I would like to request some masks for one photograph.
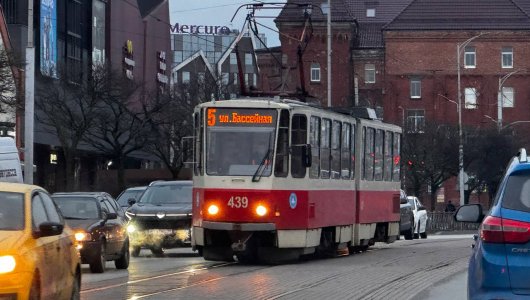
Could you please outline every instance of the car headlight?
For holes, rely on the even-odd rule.
[[[91,240],[91,235],[89,233],[83,232],[76,232],[74,236],[75,236],[76,241],[80,242],[81,241],[87,241]]]
[[[11,272],[15,269],[16,265],[16,261],[14,257],[10,255],[6,256],[0,256],[0,274],[10,273]]]
[[[128,233],[132,233],[136,231],[136,227],[132,224],[129,224],[127,227],[127,231]]]

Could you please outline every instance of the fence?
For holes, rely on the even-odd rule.
[[[454,219],[454,213],[446,212],[428,212],[428,225],[427,229],[429,232],[446,231],[459,231],[474,230],[478,230],[480,224],[476,223],[472,223],[456,222]]]

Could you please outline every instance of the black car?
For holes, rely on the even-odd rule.
[[[150,184],[137,202],[131,199],[131,207],[125,212],[130,221],[128,231],[130,236],[133,256],[138,256],[140,252],[141,248],[149,248],[155,256],[163,256],[163,248],[173,248],[191,245],[192,194],[192,181],[158,181]]]
[[[75,232],[75,236],[80,254],[82,263],[90,265],[91,272],[96,273],[103,273],[105,270],[106,261],[114,260],[117,269],[128,269],[130,255],[129,250],[129,239],[127,233],[127,221],[122,210],[114,199],[108,193],[88,193],[56,193],[51,196],[57,204],[63,215],[68,226],[72,228]]]
[[[413,209],[407,198],[406,193],[402,190],[400,190],[400,234],[404,235],[406,240],[412,240],[414,236],[414,216]]]
[[[138,201],[143,192],[148,188],[145,186],[141,186],[139,187],[134,187],[128,188],[121,193],[120,194],[116,199],[118,203],[122,208],[127,209],[130,205],[129,203],[131,199],[134,199],[134,201]]]

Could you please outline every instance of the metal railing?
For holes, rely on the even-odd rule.
[[[480,223],[472,223],[456,222],[454,219],[454,212],[428,212],[428,216],[429,218],[427,226],[427,230],[430,232],[445,231],[457,231],[478,230]]]

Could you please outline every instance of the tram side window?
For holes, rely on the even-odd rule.
[[[331,179],[341,179],[340,171],[341,173],[341,158],[340,154],[341,148],[341,123],[338,121],[333,121],[332,124],[331,150]]]
[[[277,149],[275,163],[275,177],[285,177],[288,175],[289,155],[289,150],[288,152],[289,144],[289,112],[286,110],[282,110],[280,116],[278,135]]]
[[[396,133],[394,134],[393,153],[393,181],[400,181],[400,159],[401,161],[400,152],[400,134]]]
[[[376,129],[375,142],[375,150],[374,171],[374,179],[378,181],[382,181],[383,179],[383,153],[384,135],[384,131],[379,129],[377,131]]]
[[[391,181],[392,179],[392,169],[393,161],[392,157],[393,143],[393,133],[389,131],[385,131],[384,153],[384,181]]]
[[[322,119],[321,133],[320,154],[320,163],[321,167],[320,178],[326,179],[330,179],[330,166],[331,150],[330,146],[331,130],[331,119]]]
[[[295,114],[292,119],[291,132],[291,151],[292,155],[291,166],[291,174],[293,178],[304,178],[306,174],[306,168],[302,164],[302,157],[303,145],[307,144],[307,119],[305,115]]]
[[[352,125],[351,136],[351,179],[354,179],[355,177],[355,171],[356,155],[355,157],[356,151],[356,125],[354,124]]]
[[[350,136],[351,126],[347,123],[342,123],[342,132],[341,155],[341,179],[350,179],[351,158],[350,151],[351,143]]]
[[[374,179],[374,142],[375,130],[372,128],[367,128],[363,128],[364,142],[364,158],[363,179],[371,181]]]
[[[310,178],[319,178],[320,172],[320,131],[321,133],[320,124],[321,121],[319,117],[312,116],[310,120],[310,140],[312,156],[312,163],[310,169]]]
[[[197,177],[200,173],[200,175],[204,175],[204,170],[202,167],[202,151],[203,133],[202,110],[194,115],[195,139],[194,148],[194,173]]]

